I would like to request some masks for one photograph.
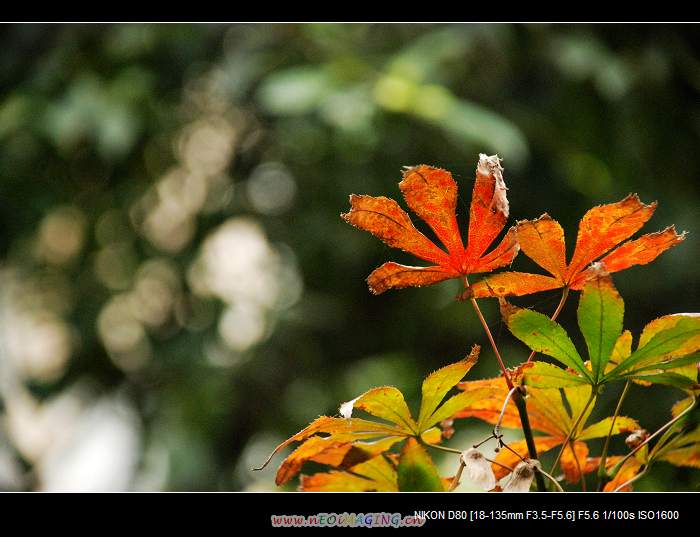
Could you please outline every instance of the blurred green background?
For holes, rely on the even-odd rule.
[[[261,24],[248,25],[5,25],[0,33],[0,484],[2,490],[274,490],[274,468],[252,473],[279,441],[372,386],[394,384],[415,404],[424,375],[463,356],[474,342],[483,344],[482,358],[471,379],[497,374],[493,357],[472,310],[455,301],[457,282],[370,296],[363,279],[384,260],[414,261],[340,220],[351,192],[399,197],[400,167],[425,162],[452,170],[461,185],[460,219],[467,211],[478,152],[502,156],[513,219],[534,218],[547,211],[564,225],[571,248],[579,218],[588,208],[638,192],[643,201],[660,201],[646,232],[672,225],[691,232],[685,242],[648,266],[631,269],[614,278],[626,302],[626,326],[637,334],[646,322],[662,314],[698,310],[698,179],[700,175],[700,31],[694,26]],[[683,395],[671,389],[634,387],[624,409],[651,431],[668,419],[670,406]],[[661,464],[639,484],[638,490],[697,490],[699,474]],[[527,354],[500,324],[495,303],[482,305],[510,365],[518,364]],[[471,420],[460,423],[452,445],[463,446],[487,429]],[[556,292],[527,297],[519,302],[551,314],[559,298]],[[596,414],[612,413],[617,387],[602,399]],[[574,298],[561,319],[576,335]],[[522,255],[513,265],[521,270],[532,268]],[[446,475],[455,470],[453,459],[441,461]]]

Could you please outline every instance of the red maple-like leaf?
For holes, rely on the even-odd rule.
[[[598,206],[589,210],[580,221],[576,245],[571,261],[567,265],[563,230],[559,223],[546,214],[537,219],[521,221],[515,226],[517,240],[523,252],[552,276],[519,272],[504,272],[489,276],[471,286],[466,295],[476,298],[500,296],[519,296],[564,287],[580,290],[589,278],[599,270],[591,264],[598,261],[607,273],[617,272],[635,265],[648,264],[665,251],[683,241],[685,233],[678,234],[673,226],[658,232],[644,235],[637,239],[622,243],[640,229],[652,217],[657,203],[643,204],[636,195],[630,195],[619,202]]]
[[[511,263],[518,252],[514,229],[510,229],[499,245],[487,253],[488,249],[503,229],[508,217],[508,204],[502,168],[498,156],[481,155],[477,167],[471,205],[467,244],[465,248],[456,218],[457,185],[449,171],[425,165],[406,168],[399,186],[410,209],[429,225],[443,246],[438,246],[415,228],[408,214],[391,198],[354,194],[350,196],[351,210],[341,216],[345,221],[376,236],[392,247],[399,248],[433,264],[426,267],[407,266],[392,262],[385,263],[373,271],[367,279],[371,293],[379,294],[391,288],[420,287],[455,278],[461,278],[473,273],[485,273]]]

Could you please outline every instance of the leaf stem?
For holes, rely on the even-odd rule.
[[[448,492],[451,492],[455,490],[459,484],[465,465],[464,461],[460,457],[460,463],[457,472],[453,478],[448,489]]]
[[[514,386],[509,373],[506,368],[492,334],[484,317],[477,302],[473,297],[470,300],[475,311],[486,333],[505,379],[509,390],[512,390]]]
[[[554,312],[550,318],[553,322],[556,320],[563,309],[569,295],[569,287],[565,286],[563,289],[561,298]],[[529,356],[526,363],[531,363],[533,359],[537,352],[533,350]]]
[[[501,429],[502,423],[508,403],[511,399],[515,391],[518,390],[518,387],[513,387],[509,392],[504,402],[498,419],[495,425],[492,433],[494,438],[498,438],[500,440],[502,436]]]
[[[449,453],[461,455],[462,451],[444,446],[441,446],[437,444],[432,444],[424,442],[423,442],[426,446]]]
[[[620,413],[622,405],[629,390],[631,382],[627,380],[619,399],[614,413],[609,431],[605,441],[600,459],[600,462],[598,470],[598,479],[597,490],[601,492],[605,484],[607,475],[606,470],[606,462],[611,438],[613,434],[615,423]]]
[[[577,417],[560,449],[556,458],[549,472],[553,474],[567,446],[571,446],[570,447],[575,456],[574,446],[571,443],[571,439],[578,427],[586,412],[593,401],[595,399],[596,393],[595,387],[592,387],[591,393],[584,407]]]

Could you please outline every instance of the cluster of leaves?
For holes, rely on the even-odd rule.
[[[463,391],[446,399],[447,394],[458,384],[473,366],[479,356],[479,346],[474,346],[469,356],[461,361],[442,368],[429,375],[422,384],[422,400],[417,420],[413,418],[401,392],[393,387],[374,388],[340,406],[341,417],[320,416],[307,427],[278,446],[272,456],[294,442],[304,442],[285,459],[277,472],[276,483],[280,485],[286,483],[298,473],[305,462],[311,461],[344,469],[302,478],[302,490],[310,491],[331,490],[350,490],[357,491],[380,490],[424,491],[445,490],[447,480],[440,479],[434,464],[421,444],[433,445],[442,442],[442,433],[437,424],[449,419],[461,409],[475,403],[487,394],[486,388]],[[354,410],[360,410],[384,422],[351,417]],[[389,449],[403,443],[400,456],[386,455]]]
[[[476,170],[466,247],[456,217],[457,185],[448,171],[423,165],[406,169],[399,185],[408,206],[431,228],[441,247],[417,230],[407,213],[390,198],[351,195],[351,211],[340,216],[352,225],[373,234],[392,247],[399,248],[433,264],[424,268],[386,262],[368,276],[369,291],[377,295],[389,289],[429,285],[456,278],[463,280],[465,290],[458,298],[471,300],[478,313],[477,298],[498,297],[502,316],[512,334],[536,353],[551,357],[560,365],[541,360],[527,362],[497,378],[460,382],[478,358],[477,346],[466,360],[442,368],[424,379],[419,417],[414,419],[400,391],[392,387],[375,388],[340,406],[341,417],[323,416],[277,447],[273,455],[294,442],[303,442],[282,464],[277,475],[278,486],[292,479],[306,462],[322,463],[337,469],[302,478],[301,490],[453,490],[464,467],[482,458],[471,449],[454,478],[440,478],[425,447],[438,448],[444,438],[450,438],[455,418],[477,418],[495,426],[492,438],[500,443],[492,463],[493,479],[484,479],[494,491],[501,488],[492,484],[512,473],[512,482],[522,465],[542,471],[540,463],[532,464],[533,447],[540,454],[559,448],[553,469],[560,463],[563,479],[570,483],[585,482],[584,475],[598,470],[603,490],[628,490],[630,484],[658,460],[700,468],[700,429],[685,433],[680,430],[686,411],[693,406],[700,387],[697,381],[700,344],[700,313],[667,314],[646,325],[633,352],[633,334],[623,329],[624,303],[609,274],[648,263],[685,238],[672,227],[628,241],[652,216],[657,204],[643,204],[635,194],[615,203],[594,207],[582,217],[571,262],[566,261],[563,227],[548,215],[515,223],[493,249],[489,249],[507,224],[509,207],[500,159],[482,154]],[[646,386],[664,384],[684,390],[688,397],[673,408],[673,420],[651,436],[633,418],[617,415],[630,383]],[[571,289],[581,291],[576,318],[588,350],[580,353],[563,327],[553,317],[508,303],[504,297],[519,296],[563,287],[562,307]],[[616,381],[627,382],[614,416],[588,424],[603,385]],[[488,275],[470,286],[467,277],[476,273],[488,273],[512,263],[520,250],[551,275],[509,271]],[[609,437],[627,432],[631,451],[624,455],[607,455]],[[506,446],[503,442],[500,427],[522,428],[526,438]],[[591,456],[588,441],[606,439],[601,456]],[[526,424],[513,394],[526,395]],[[383,422],[352,417],[353,410],[362,410]],[[445,399],[449,391],[458,385],[462,392]],[[659,438],[650,450],[651,438]]]
[[[699,359],[694,353],[700,348],[700,314],[677,314],[661,317],[649,323],[642,332],[636,350],[632,352],[632,334],[627,330],[623,332],[624,303],[614,286],[609,276],[599,275],[585,285],[578,306],[578,323],[587,345],[588,360],[584,361],[563,327],[543,314],[528,309],[518,308],[504,302],[503,316],[511,332],[533,350],[551,357],[566,367],[562,369],[551,364],[537,361],[529,364],[524,376],[526,384],[544,388],[562,388],[586,384],[598,391],[603,384],[617,380],[632,380],[637,382],[666,384],[686,390],[698,390],[696,365]]]

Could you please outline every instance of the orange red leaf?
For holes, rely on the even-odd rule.
[[[405,200],[410,209],[428,224],[442,245],[438,246],[416,229],[407,213],[390,198],[354,195],[350,196],[351,210],[340,216],[351,225],[370,232],[392,247],[399,248],[433,264],[427,267],[417,267],[388,262],[373,271],[367,279],[371,293],[379,294],[393,288],[417,287],[429,285],[475,273],[489,272],[511,263],[518,251],[515,229],[510,230],[496,247],[487,251],[504,228],[508,215],[508,202],[499,157],[482,155],[477,167],[470,212],[470,218],[466,248],[460,232],[456,214],[458,187],[450,172],[442,169],[424,165],[407,168],[399,185]]]
[[[644,265],[656,259],[660,254],[684,240],[684,233],[678,234],[672,225],[662,231],[648,234],[620,245],[640,229],[652,217],[657,203],[643,204],[636,195],[630,195],[619,202],[595,207],[588,211],[580,221],[575,249],[570,263],[566,263],[564,234],[560,225],[546,213],[537,219],[521,221],[516,224],[516,238],[523,252],[552,276],[515,272],[506,272],[489,276],[471,286],[468,295],[475,298],[499,296],[519,296],[567,286],[578,291],[596,271],[590,265],[598,261],[607,273],[617,272],[635,265]]]
[[[423,267],[418,267],[402,265],[394,262],[386,262],[371,273],[367,279],[367,281],[370,291],[374,294],[380,294],[391,288],[398,289],[408,287],[420,287],[430,285],[460,276],[456,271],[449,270],[439,266]]]

